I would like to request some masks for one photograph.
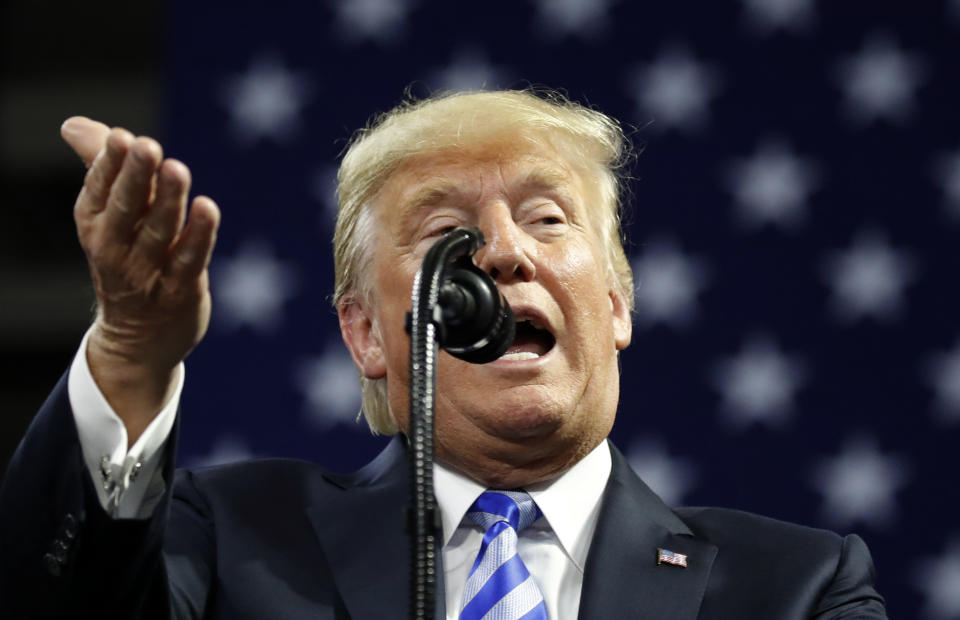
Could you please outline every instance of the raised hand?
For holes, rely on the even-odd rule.
[[[126,426],[131,445],[169,398],[175,385],[177,366],[202,339],[209,323],[211,305],[208,270],[220,217],[216,203],[203,195],[193,200],[187,217],[187,202],[191,181],[189,169],[176,159],[164,159],[160,145],[149,137],[135,137],[124,129],[109,127],[86,118],[73,116],[64,123],[60,133],[90,168],[73,210],[79,239],[87,258],[97,301],[96,319],[88,342],[87,359],[95,381]]]

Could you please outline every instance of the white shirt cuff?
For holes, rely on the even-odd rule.
[[[101,505],[113,518],[148,518],[162,496],[165,486],[162,476],[163,449],[174,423],[184,380],[184,367],[181,362],[177,370],[177,384],[172,396],[134,444],[127,451],[128,437],[125,425],[109,404],[93,378],[88,365],[86,353],[90,331],[88,330],[72,363],[68,378],[68,394],[86,466],[93,480]]]

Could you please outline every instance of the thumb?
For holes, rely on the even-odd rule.
[[[67,119],[62,125],[60,131],[62,137],[67,143],[80,157],[88,168],[100,151],[104,148],[110,129],[107,125],[82,116],[75,116]]]

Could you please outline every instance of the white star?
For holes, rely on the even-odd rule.
[[[795,228],[804,217],[808,196],[817,186],[818,172],[813,163],[792,153],[790,149],[780,142],[770,141],[759,147],[754,156],[736,161],[730,168],[728,178],[737,206],[737,212],[742,222],[751,227],[757,227],[769,223],[785,229]]]
[[[902,310],[904,302],[904,289],[912,279],[915,271],[914,262],[908,254],[891,248],[880,234],[872,231],[861,233],[847,251],[831,253],[825,262],[825,274],[833,291],[832,303],[835,314],[842,320],[853,321],[867,316],[886,321],[896,319]]]
[[[674,128],[686,131],[698,129],[706,123],[709,111],[709,101],[718,92],[719,80],[714,70],[697,61],[686,51],[680,48],[670,48],[663,51],[653,63],[636,68],[628,74],[627,85],[643,117],[652,117],[652,127],[664,130]]]
[[[760,34],[769,34],[778,30],[788,30],[797,31],[802,30],[809,26],[814,18],[814,8],[812,0],[743,0],[749,25]]]
[[[941,187],[944,193],[948,210],[952,213],[954,217],[960,219],[960,149],[956,152],[944,155],[935,162],[934,167],[934,175]]]
[[[660,323],[681,327],[691,324],[697,315],[697,296],[707,283],[707,270],[701,260],[683,254],[671,240],[659,239],[646,244],[645,252],[631,262],[636,284],[636,319],[640,324],[649,325]]]
[[[295,379],[298,389],[304,394],[310,420],[323,430],[339,423],[351,423],[356,421],[361,408],[361,394],[357,371],[349,355],[340,343],[332,342],[327,345],[323,355],[303,361],[297,369]]]
[[[940,620],[960,619],[960,542],[955,541],[941,556],[934,558],[925,558],[915,571],[916,577],[914,581],[918,589],[924,593],[926,600],[924,617]]]
[[[825,497],[822,511],[824,520],[836,528],[845,528],[855,523],[878,527],[888,525],[895,519],[897,506],[894,496],[898,489],[906,484],[908,478],[907,465],[898,457],[881,453],[875,442],[867,438],[856,438],[846,442],[839,455],[833,458],[823,458],[814,470],[813,486]]]
[[[233,130],[240,140],[249,144],[266,137],[282,143],[296,135],[300,125],[299,114],[312,90],[309,80],[302,74],[295,73],[285,68],[279,60],[271,56],[264,56],[255,60],[246,73],[228,78],[225,82],[222,92],[224,103],[229,108]]]
[[[917,55],[901,51],[892,41],[885,37],[877,36],[867,41],[860,52],[839,64],[839,76],[844,90],[846,111],[858,122],[867,123],[880,119],[891,121],[905,121],[913,110],[915,91],[924,77],[924,67]]]
[[[189,462],[189,467],[206,467],[226,464],[250,459],[254,456],[245,441],[234,435],[225,435],[217,438],[206,455],[193,458]]]
[[[930,358],[926,370],[927,379],[934,389],[935,393],[935,409],[946,421],[960,421],[960,339],[952,351],[935,355]]]
[[[443,68],[434,72],[428,83],[438,90],[460,91],[465,90],[480,90],[494,88],[506,80],[502,69],[489,63],[484,53],[480,49],[466,48],[458,51],[453,57],[450,63]]]
[[[573,34],[585,37],[594,37],[605,31],[609,23],[608,14],[611,5],[616,0],[533,0],[537,7],[536,23],[548,36],[561,38]]]
[[[345,41],[354,43],[369,39],[384,44],[392,44],[402,36],[406,28],[407,15],[415,4],[409,0],[348,0],[332,1],[332,5],[337,14],[336,27],[336,34]]]
[[[296,280],[291,267],[277,260],[265,244],[258,242],[251,242],[243,245],[233,257],[225,258],[214,264],[212,286],[222,320],[220,324],[229,328],[247,325],[259,330],[269,330],[275,328],[280,321],[283,304],[292,297],[296,289]]]
[[[691,460],[680,457],[670,457],[663,442],[652,441],[640,441],[633,443],[628,451],[628,461],[635,472],[665,503],[671,506],[679,505],[684,497],[695,484],[696,477],[695,468]]]
[[[753,423],[765,423],[772,426],[777,426],[785,422],[792,410],[795,393],[806,380],[806,374],[803,364],[795,357],[782,353],[768,337],[755,336],[747,340],[741,352],[737,355],[720,361],[713,371],[713,383],[723,396],[723,407],[732,426],[740,429]]]

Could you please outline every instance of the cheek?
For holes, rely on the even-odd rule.
[[[556,263],[556,267],[553,271],[556,279],[556,289],[552,292],[563,315],[571,345],[570,353],[575,357],[582,357],[577,365],[581,367],[594,366],[609,352],[615,349],[611,306],[605,264],[591,247],[584,244],[577,247],[570,247],[564,254],[563,260]]]
[[[558,256],[552,256],[550,262],[552,272],[560,288],[559,294],[572,303],[581,311],[592,311],[594,305],[607,297],[607,290],[605,273],[599,260],[591,247],[582,245],[570,246],[558,252]]]
[[[397,380],[406,383],[409,350],[409,337],[405,330],[405,317],[410,305],[410,288],[413,277],[405,273],[402,268],[394,269],[378,269],[376,284],[373,288],[372,305],[375,309],[377,324],[388,366],[388,378],[392,381]]]
[[[405,313],[410,309],[411,290],[418,265],[408,265],[408,261],[403,258],[395,256],[387,256],[379,260],[375,268],[375,284],[372,293],[374,307],[380,310],[379,314],[387,333],[392,333],[397,324],[403,330]]]

